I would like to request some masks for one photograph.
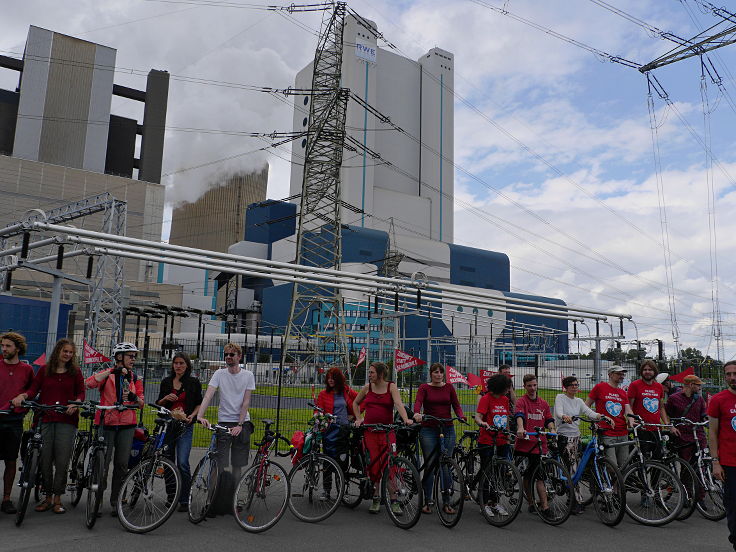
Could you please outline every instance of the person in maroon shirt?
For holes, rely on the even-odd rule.
[[[423,482],[425,503],[422,513],[431,513],[433,504],[431,500],[435,471],[431,468],[439,459],[440,450],[439,433],[439,423],[435,421],[422,421],[423,417],[420,412],[434,417],[446,419],[451,418],[451,408],[458,418],[465,418],[454,387],[445,381],[445,367],[440,363],[433,363],[430,367],[430,382],[422,384],[418,390],[414,406],[414,420],[422,423],[419,438],[424,459]],[[451,422],[443,425],[444,445],[446,450],[451,454],[454,449],[456,438],[454,426]],[[456,511],[446,502],[443,506],[446,513],[452,515]],[[445,488],[450,488],[450,482],[446,482]]]
[[[67,469],[71,456],[79,419],[77,407],[69,406],[65,413],[48,412],[44,416],[40,428],[43,441],[40,463],[44,484],[45,499],[36,506],[36,511],[41,512],[53,509],[54,513],[62,514],[66,511],[61,502],[61,496],[65,493],[67,481]],[[70,401],[82,401],[85,396],[84,380],[80,368],[75,361],[76,348],[73,342],[67,339],[61,339],[56,344],[46,365],[40,368],[30,389],[14,398],[12,402],[14,406],[18,406],[29,397],[33,398],[39,393],[38,403],[48,405],[66,405]]]
[[[688,375],[684,379],[682,392],[671,395],[667,401],[665,407],[670,418],[685,418],[697,423],[707,419],[706,402],[701,392],[703,382],[697,375]],[[689,462],[693,458],[695,450],[694,442],[695,438],[691,426],[683,424],[679,426],[680,432],[677,442],[677,451],[680,457]],[[703,449],[707,446],[706,434],[703,427],[699,427],[696,431],[697,439]]]
[[[0,361],[0,410],[11,412],[0,415],[0,458],[5,464],[3,480],[4,485],[3,499],[0,505],[0,511],[14,515],[17,511],[10,500],[15,474],[17,470],[17,459],[20,448],[23,429],[23,421],[26,411],[12,406],[10,401],[20,393],[24,392],[32,385],[34,374],[32,366],[19,360],[19,356],[25,354],[27,349],[25,337],[15,332],[8,332],[0,336],[3,357]]]

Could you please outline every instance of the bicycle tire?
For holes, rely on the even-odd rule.
[[[192,476],[188,500],[188,518],[191,523],[197,524],[206,519],[208,513],[216,495],[218,484],[218,470],[217,459],[214,454],[207,453],[198,463]]]
[[[364,498],[363,489],[367,480],[363,467],[363,463],[358,452],[352,451],[349,457],[349,463],[347,467],[344,471],[345,487],[342,499],[342,504],[349,508],[354,509],[361,503]]]
[[[288,476],[283,468],[279,464],[266,460],[262,465],[254,465],[244,473],[237,485],[233,500],[233,512],[238,525],[248,532],[259,533],[267,530],[274,526],[281,518],[286,510],[290,491]]]
[[[696,507],[700,514],[705,518],[712,521],[721,521],[726,515],[724,496],[723,482],[713,478],[710,462],[703,461],[698,464],[697,471],[701,485],[703,489],[703,499],[696,501]]]
[[[38,448],[32,447],[27,452],[24,458],[19,482],[20,490],[17,511],[15,517],[15,525],[20,526],[24,520],[31,494],[35,485],[35,478],[37,472],[40,452]]]
[[[403,529],[408,529],[414,526],[419,520],[423,503],[423,493],[419,474],[412,462],[402,457],[389,456],[386,468],[384,470],[381,483],[382,497],[387,505],[386,510],[388,516],[395,525]],[[393,512],[390,495],[393,493],[401,513]]]
[[[591,501],[601,522],[608,526],[616,526],[621,522],[625,514],[626,491],[621,473],[610,460],[601,457],[593,460],[598,471],[597,478],[593,473],[589,474],[593,477],[593,495]]]
[[[162,456],[145,459],[129,471],[122,484],[116,505],[118,519],[123,527],[130,532],[140,534],[152,531],[159,527],[169,519],[177,507],[182,485],[181,475],[174,462],[168,458]]]
[[[43,474],[39,463],[34,480],[34,498],[36,503],[40,502],[44,490]]]
[[[643,466],[638,462],[628,465],[622,474],[626,491],[626,512],[634,520],[647,526],[662,526],[676,519],[679,514],[683,504],[685,492],[675,474],[662,463],[646,460]],[[657,488],[650,488],[652,480]],[[646,481],[640,480],[642,472]]]
[[[480,459],[472,452],[463,448],[461,439],[460,443],[454,449],[452,458],[457,462],[464,476],[465,490],[465,499],[473,501],[477,503],[476,486],[480,476]]]
[[[88,529],[92,529],[95,525],[102,501],[104,491],[105,453],[103,449],[97,449],[93,454],[88,467],[87,484],[87,495],[85,513],[85,524]]]
[[[478,487],[478,502],[480,506],[481,513],[488,523],[497,527],[502,527],[511,523],[519,514],[523,501],[523,489],[522,476],[514,463],[508,460],[500,458],[494,458],[485,468],[481,475]]]
[[[433,494],[437,513],[442,525],[448,528],[454,528],[461,519],[464,505],[465,486],[464,477],[461,468],[455,460],[449,457],[440,458],[439,466],[435,470],[435,475],[433,489]],[[447,507],[454,511],[454,513],[448,513]],[[442,488],[449,481],[449,488]]]
[[[70,491],[70,502],[71,506],[76,507],[80,501],[84,491],[84,460],[86,455],[86,451],[83,443],[80,439],[75,445],[70,470],[69,477],[70,483],[68,487]]]
[[[559,525],[565,522],[570,516],[574,500],[574,491],[572,485],[572,480],[568,470],[561,462],[552,458],[541,457],[539,464],[533,472],[530,485],[532,498],[535,509],[542,520],[549,525]],[[542,480],[545,489],[548,506],[546,510],[541,509],[541,496],[538,495],[539,491],[536,484],[536,480]]]
[[[684,502],[680,514],[675,518],[679,521],[683,521],[687,519],[694,513],[701,488],[697,475],[691,465],[680,457],[672,457],[665,463],[677,476],[686,493]]]
[[[345,491],[345,478],[342,470],[337,461],[327,455],[319,453],[311,453],[303,457],[299,461],[291,470],[288,476],[290,488],[288,506],[291,512],[300,520],[311,523],[323,521],[333,514],[342,502]],[[329,491],[325,486],[329,477]],[[332,480],[334,474],[334,487]]]

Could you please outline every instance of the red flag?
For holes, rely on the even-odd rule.
[[[467,380],[469,385],[475,387],[479,386],[484,387],[485,385],[485,381],[479,376],[478,375],[469,373],[467,376]]]
[[[694,367],[690,367],[685,370],[677,374],[671,375],[669,377],[670,380],[680,383],[684,383],[684,378],[689,375],[694,375]]]
[[[485,381],[492,376],[496,374],[494,371],[485,369],[481,369],[480,374],[480,378]]]
[[[358,359],[355,366],[357,367],[358,366],[365,361],[366,355],[366,348],[367,347],[363,346],[360,351],[359,354]]]
[[[96,363],[109,362],[112,360],[99,352],[91,346],[84,339],[83,344],[84,351],[83,358],[83,363],[85,364]]]
[[[40,366],[44,365],[46,362],[46,357],[45,353],[41,353],[43,354],[35,360],[34,360],[32,364]]]
[[[407,353],[398,349],[395,349],[394,364],[397,373],[414,367],[415,366],[426,364],[426,361],[422,360]]]
[[[469,380],[458,371],[454,368],[450,366],[446,366],[447,381],[451,384],[462,383],[466,385],[470,385]]]

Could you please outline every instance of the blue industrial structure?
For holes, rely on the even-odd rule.
[[[45,352],[49,317],[50,302],[7,295],[0,295],[0,330],[3,332],[12,330],[21,334],[27,339],[28,349],[24,358],[31,362]],[[61,304],[56,332],[57,339],[67,336],[68,316],[72,306],[68,304]]]

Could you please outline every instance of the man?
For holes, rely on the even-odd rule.
[[[112,350],[115,365],[91,375],[84,381],[87,388],[99,388],[101,406],[122,405],[143,407],[145,403],[142,383],[133,372],[134,365],[137,358],[138,348],[132,343],[123,342],[115,345]],[[117,515],[116,505],[120,489],[127,473],[130,454],[133,442],[137,418],[135,410],[104,410],[104,435],[107,446],[105,460],[105,482],[111,461],[113,462],[113,472],[110,499],[112,517]],[[102,416],[98,413],[97,421]]]
[[[15,475],[23,430],[23,419],[27,410],[12,407],[10,401],[18,395],[28,391],[34,379],[34,372],[31,365],[20,361],[19,356],[26,353],[27,347],[25,337],[12,331],[0,335],[0,341],[2,349],[2,359],[0,359],[0,410],[11,410],[9,414],[0,414],[0,459],[4,460],[3,491],[3,498],[0,507],[0,511],[14,515],[17,511],[10,499]]]
[[[252,391],[256,389],[253,373],[240,367],[242,349],[237,344],[229,343],[224,347],[224,356],[225,366],[217,370],[210,380],[199,410],[198,419],[207,428],[212,426],[207,417],[207,410],[215,394],[219,390],[218,424],[231,428],[230,435],[217,435],[216,447],[219,454],[218,468],[222,470],[232,463],[232,472],[235,479],[239,481],[241,470],[248,464],[250,440],[253,427],[250,421],[249,408]]]
[[[724,365],[724,369],[727,389],[712,397],[708,406],[709,426],[709,446],[713,461],[713,476],[724,482],[724,501],[729,532],[729,540],[736,551],[736,361],[731,360]]]
[[[664,394],[664,398],[667,402],[671,396],[678,393],[682,390],[680,387],[674,385],[674,383],[669,377],[669,373],[663,372],[656,375],[655,381],[663,386]]]
[[[669,424],[669,418],[663,406],[664,394],[663,385],[655,381],[658,371],[657,365],[653,360],[649,359],[642,362],[640,369],[640,379],[633,381],[630,385],[628,391],[628,399],[633,413],[641,418],[645,424],[638,434],[642,445],[642,450],[646,453],[653,453],[658,458],[658,434],[652,424]],[[678,434],[677,430],[673,428],[672,433]]]
[[[540,455],[547,452],[547,441],[545,436],[528,436],[525,432],[535,432],[537,427],[545,427],[554,432],[554,420],[548,403],[537,395],[538,385],[536,375],[527,373],[523,378],[525,393],[516,403],[516,411],[514,416],[517,420],[518,427],[515,448],[515,456],[528,457],[528,466],[525,471],[523,480],[524,490],[529,506],[529,513],[535,512],[532,501],[531,488],[531,475],[540,462]],[[540,500],[539,508],[544,512],[549,508],[545,489],[543,481],[539,480],[535,482]],[[541,454],[537,443],[541,438]]]
[[[628,426],[632,424],[627,415],[632,413],[627,393],[620,387],[625,377],[626,370],[618,365],[612,365],[608,370],[609,381],[596,384],[590,392],[585,402],[588,407],[595,403],[595,409],[598,414],[605,415],[614,421],[613,427],[604,430],[602,440],[607,447],[606,454],[610,461],[621,468],[628,457],[628,447],[614,445],[628,440]]]
[[[669,418],[686,418],[694,422],[702,422],[707,416],[706,402],[701,392],[703,382],[696,375],[689,375],[684,378],[682,392],[671,395],[667,401],[665,408]],[[694,436],[691,428],[686,425],[682,425],[679,432],[677,449],[679,456],[690,463],[694,454]],[[699,443],[704,448],[707,444],[704,428],[698,427],[696,433]]]

